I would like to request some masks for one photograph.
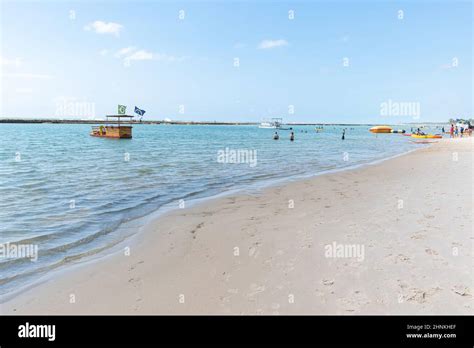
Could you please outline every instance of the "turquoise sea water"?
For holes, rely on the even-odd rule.
[[[327,126],[322,133],[316,133],[313,126],[294,126],[295,142],[289,142],[289,131],[280,131],[280,140],[272,141],[273,129],[260,129],[256,126],[222,126],[136,125],[133,130],[134,139],[120,140],[89,137],[90,125],[44,124],[0,124],[0,244],[12,243],[38,246],[38,260],[34,262],[27,258],[0,257],[0,294],[15,290],[48,271],[109,247],[124,239],[126,234],[118,232],[123,223],[146,215],[166,205],[179,207],[179,202],[213,196],[230,190],[259,186],[273,181],[311,175],[368,163],[396,155],[424,145],[412,144],[410,137],[393,134],[370,134],[367,126],[339,127]],[[256,163],[223,163],[218,160],[219,151],[256,150]],[[342,128],[346,128],[346,140],[341,140]]]

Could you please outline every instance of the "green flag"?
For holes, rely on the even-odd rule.
[[[121,115],[125,115],[126,113],[126,106],[124,105],[118,105],[118,114]]]

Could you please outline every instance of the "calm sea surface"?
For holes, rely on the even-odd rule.
[[[115,245],[128,235],[119,227],[128,222],[151,213],[166,205],[179,206],[179,202],[213,196],[230,190],[256,187],[279,180],[318,174],[327,171],[368,163],[408,151],[420,146],[412,143],[410,137],[394,134],[371,134],[365,126],[346,127],[346,140],[341,140],[342,127],[327,126],[322,133],[316,133],[313,126],[294,126],[296,142],[289,142],[289,131],[280,131],[280,141],[272,141],[273,129],[260,129],[256,126],[209,126],[135,125],[133,131],[134,138],[119,140],[89,137],[90,125],[42,124],[0,124],[0,244],[11,243],[38,247],[38,258],[35,262],[27,258],[0,257],[0,294],[16,290],[48,271]],[[257,162],[243,163],[221,163],[227,160],[234,161],[233,157],[218,156],[225,149],[230,156],[233,150],[250,150]]]

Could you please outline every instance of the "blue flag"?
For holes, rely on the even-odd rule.
[[[141,116],[143,116],[145,112],[145,110],[139,109],[139,108],[135,106],[134,112]]]

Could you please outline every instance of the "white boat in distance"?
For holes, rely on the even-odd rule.
[[[269,121],[267,120],[263,120],[259,126],[259,128],[270,128],[277,129],[281,128],[282,124],[282,118],[273,118]]]

